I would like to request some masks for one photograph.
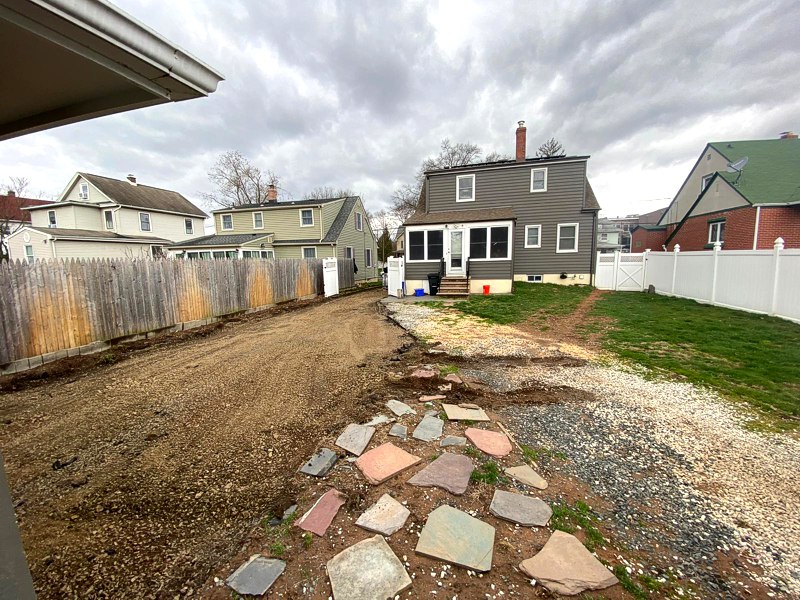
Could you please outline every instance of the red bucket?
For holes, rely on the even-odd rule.
[[[483,294],[485,295],[489,295],[490,293],[490,285],[484,285],[483,288]]]

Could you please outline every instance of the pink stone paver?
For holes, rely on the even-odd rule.
[[[302,529],[323,537],[331,523],[335,517],[340,507],[345,503],[346,499],[345,495],[333,488],[320,497],[316,502],[301,518],[296,521],[295,525]]]
[[[448,397],[445,395],[424,395],[419,398],[419,402],[432,402],[444,400]]]
[[[476,428],[468,428],[465,433],[466,437],[482,451],[492,456],[498,457],[502,457],[511,453],[512,447],[509,439],[505,434]]]
[[[436,372],[432,370],[426,369],[418,369],[411,373],[411,377],[420,378],[431,378],[435,376]]]
[[[407,452],[391,443],[388,442],[363,454],[356,460],[355,464],[369,482],[375,485],[379,484],[391,477],[412,466],[422,459]]]

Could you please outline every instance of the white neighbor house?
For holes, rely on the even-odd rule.
[[[204,221],[207,215],[178,192],[137,184],[135,176],[129,175],[125,181],[83,173],[76,173],[56,203],[24,208],[31,213],[31,223],[9,236],[8,243],[11,259],[24,259],[32,263],[35,259],[58,258],[132,258],[163,255],[162,248],[166,245],[196,237],[204,232]]]

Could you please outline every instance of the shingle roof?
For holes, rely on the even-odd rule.
[[[651,224],[657,224],[661,217],[668,208],[663,208],[640,215],[639,214],[637,223],[640,225]]]
[[[708,144],[732,163],[746,156],[750,159],[740,174],[720,170],[719,175],[727,181],[752,204],[779,204],[800,202],[800,139],[774,139],[770,140],[735,141],[729,142],[715,142]]]
[[[274,245],[292,245],[303,244],[314,245],[323,243],[320,239],[316,238],[312,238],[308,239],[281,240],[280,239],[273,242]]]
[[[78,173],[117,204],[139,208],[172,212],[207,218],[208,215],[177,192],[140,184],[133,185],[129,182],[86,173]]]
[[[564,156],[541,158],[527,158],[523,161],[518,162],[514,159],[505,160],[470,164],[425,171],[425,174],[435,174],[439,173],[480,169],[512,166],[551,163],[553,162],[566,161],[587,160],[591,157],[585,154],[581,156]]]
[[[583,208],[585,210],[602,210],[598,202],[592,187],[589,182],[588,177],[585,182],[586,191]]]
[[[322,241],[323,242],[336,242],[347,221],[352,210],[358,200],[358,197],[349,197],[345,199],[339,212],[335,218]]]
[[[654,224],[650,224],[644,223],[646,224],[639,224],[633,227],[631,231],[638,229],[643,229],[649,231],[662,231],[666,230],[666,226],[661,226]]]
[[[30,222],[31,218],[29,210],[20,210],[25,207],[42,206],[54,203],[50,201],[44,200],[27,198],[16,196],[0,194],[0,221],[10,220],[11,221]]]
[[[405,221],[404,225],[440,224],[445,223],[474,222],[504,220],[517,219],[512,208],[494,208],[492,209],[481,209],[459,210],[444,211],[431,213],[422,213],[416,214]]]
[[[109,231],[79,229],[61,228],[33,227],[28,227],[39,232],[48,234],[57,239],[78,238],[89,238],[113,242],[130,240],[143,241],[149,241],[168,244],[172,241],[152,236],[124,235]]]
[[[234,212],[238,210],[271,209],[276,209],[300,206],[314,206],[328,203],[344,199],[341,197],[336,198],[314,199],[291,201],[287,201],[243,204],[233,207],[214,210],[211,214]]]
[[[239,246],[244,244],[274,234],[270,233],[250,233],[246,234],[233,234],[209,235],[174,243],[169,246],[172,248],[178,247],[199,246]]]

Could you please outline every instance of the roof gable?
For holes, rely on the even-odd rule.
[[[336,242],[338,239],[352,212],[358,201],[358,197],[352,196],[345,199],[337,215],[331,225],[322,241],[323,242]]]
[[[113,202],[130,207],[189,215],[206,218],[206,213],[193,204],[183,196],[177,192],[140,184],[131,184],[130,182],[86,173],[77,173]]]

